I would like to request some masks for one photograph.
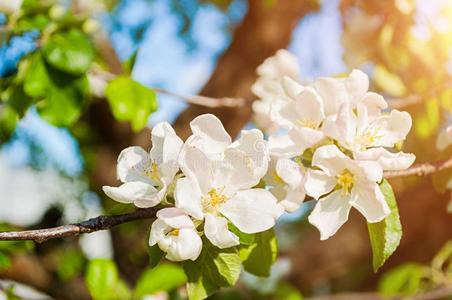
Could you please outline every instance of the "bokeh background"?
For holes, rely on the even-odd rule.
[[[381,93],[395,106],[410,112],[413,117],[413,129],[404,146],[405,152],[414,152],[420,162],[447,158],[450,153],[439,152],[435,147],[436,136],[450,122],[452,103],[452,2],[447,0],[383,0],[379,1],[349,0],[137,0],[98,1],[84,1],[122,62],[136,54],[132,77],[147,87],[162,88],[183,95],[200,94],[215,97],[240,97],[253,101],[250,88],[256,77],[255,68],[279,49],[286,48],[298,57],[302,80],[307,83],[320,76],[339,76],[357,67],[371,76],[371,89]],[[400,247],[379,272],[374,275],[365,220],[353,212],[349,221],[332,239],[320,242],[318,232],[306,222],[306,214],[312,205],[306,202],[297,212],[283,216],[277,227],[280,256],[269,279],[260,279],[245,274],[229,299],[295,299],[347,293],[347,299],[362,292],[373,298],[376,291],[386,289],[412,293],[424,291],[427,287],[409,281],[419,273],[417,266],[425,267],[452,236],[450,193],[446,188],[450,173],[443,172],[432,177],[396,179],[391,181],[397,197],[404,233]],[[102,185],[115,183],[115,160],[121,149],[130,145],[150,146],[149,129],[134,133],[128,124],[112,119],[107,102],[98,99],[87,107],[80,122],[69,128],[53,126],[41,118],[36,108],[32,106],[0,142],[0,229],[39,228],[80,221],[103,213],[113,213],[119,208],[99,191]],[[148,259],[146,240],[151,221],[140,221],[74,239],[51,241],[41,245],[29,243],[0,244],[0,278],[22,283],[59,299],[89,299],[89,294],[82,279],[89,259],[104,257],[113,259],[124,281],[132,286],[147,267]],[[148,129],[163,119],[173,123],[178,133],[185,138],[189,134],[188,121],[200,113],[212,112],[222,119],[227,130],[234,136],[242,127],[253,127],[250,105],[240,108],[211,108],[189,105],[177,97],[158,94],[159,109],[148,119]],[[15,73],[20,60],[38,47],[38,32],[31,30],[8,39],[0,37],[0,79]],[[401,266],[405,268],[390,279],[396,286],[384,287],[381,278]],[[0,287],[6,296],[10,281],[3,281]],[[6,24],[6,14],[0,14],[0,24]],[[57,5],[70,6],[69,1],[62,1]]]

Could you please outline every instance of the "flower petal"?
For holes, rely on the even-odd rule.
[[[171,208],[164,208],[158,211],[156,215],[158,219],[162,220],[166,224],[171,227],[180,229],[183,228],[190,228],[194,229],[195,228],[193,222],[187,214],[182,210],[178,208],[174,207],[169,207]]]
[[[361,100],[369,88],[369,79],[367,74],[358,69],[354,69],[345,80],[344,83],[348,93],[351,101],[356,103]]]
[[[378,222],[384,219],[390,212],[389,206],[386,202],[383,194],[377,184],[367,184],[369,185],[355,186],[352,190],[352,198],[351,205],[357,209],[366,219],[369,223],[373,223]]]
[[[269,150],[271,155],[277,157],[285,158],[289,158],[297,156],[302,154],[303,150],[296,143],[290,135],[286,134],[281,136],[270,136],[268,142]]]
[[[149,244],[150,246],[154,246],[158,241],[162,240],[165,236],[166,232],[169,228],[169,226],[163,221],[159,219],[157,219],[152,223],[151,228],[149,240]]]
[[[118,187],[104,186],[103,190],[105,194],[114,200],[123,203],[132,203],[138,200],[142,202],[147,203],[147,207],[151,207],[155,206],[160,203],[161,199],[155,197],[158,192],[152,185],[146,183],[140,182],[127,182]]]
[[[182,228],[179,232],[177,237],[173,239],[173,243],[168,247],[167,252],[166,259],[173,261],[195,260],[199,257],[202,249],[202,241],[200,237],[196,231],[192,229]]]
[[[290,77],[286,76],[284,76],[281,82],[282,87],[284,91],[287,96],[293,99],[304,90],[304,86],[303,86],[296,81]]]
[[[335,191],[329,195],[319,200],[311,213],[308,218],[309,222],[317,228],[320,232],[321,240],[325,240],[334,235],[343,224],[347,221],[351,206],[349,203],[349,198],[340,191]]]
[[[377,148],[373,148],[363,151],[358,151],[354,152],[354,158],[360,160],[364,160],[377,161],[384,170],[403,170],[409,168],[414,162],[416,158],[414,154],[401,152],[390,152],[384,148],[379,147]]]
[[[278,204],[276,199],[269,191],[262,189],[249,189],[251,190],[240,191],[232,198],[227,201],[219,207],[219,211],[227,218],[241,231],[245,233],[255,233],[264,231],[271,228],[275,225],[276,220],[283,212],[283,208]]]
[[[175,191],[174,189],[175,206],[180,209],[197,219],[203,219],[204,215],[202,210],[201,199],[201,192],[199,188],[198,183],[193,179],[187,178],[182,178],[177,181]]]
[[[318,148],[315,152],[312,159],[312,165],[318,167],[323,170],[326,174],[330,176],[334,176],[339,173],[343,170],[347,168],[352,163],[350,158],[340,151],[338,147],[334,145],[327,145]]]
[[[205,194],[211,189],[213,176],[214,160],[210,159],[203,151],[195,147],[185,144],[181,151],[179,158],[179,164],[180,168],[184,174],[188,177],[192,178],[200,187],[201,193]]]
[[[275,169],[278,176],[287,184],[293,189],[300,187],[303,179],[304,175],[300,167],[297,163],[292,160],[288,159],[278,159],[276,163]]]
[[[374,146],[392,147],[397,143],[405,139],[411,128],[412,124],[412,120],[410,114],[407,112],[401,112],[396,110],[392,110],[389,116],[383,116],[371,124],[378,130],[379,138],[375,141]]]
[[[123,182],[138,181],[146,182],[151,183],[152,181],[147,177],[145,173],[149,168],[151,164],[148,153],[142,148],[137,146],[133,146],[122,150],[118,157],[117,170],[117,175],[119,180]]]
[[[319,170],[314,170],[311,169],[307,172],[306,176],[305,189],[307,194],[317,200],[323,195],[327,194],[333,190],[336,184],[336,180],[335,177],[330,176]]]
[[[298,188],[300,189],[289,189],[286,194],[283,200],[278,203],[283,207],[286,212],[293,212],[299,209],[305,198],[306,194],[303,188]]]
[[[232,247],[240,244],[239,239],[236,235],[229,231],[228,226],[228,222],[225,218],[217,216],[210,214],[206,214],[205,219],[204,232],[206,236],[212,244],[222,249]]]
[[[204,114],[197,117],[190,122],[190,126],[194,136],[198,136],[200,140],[196,138],[197,144],[196,146],[208,154],[212,154],[221,153],[232,141],[230,136],[225,130],[221,121],[217,117],[212,114]]]

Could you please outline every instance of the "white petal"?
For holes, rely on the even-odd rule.
[[[288,97],[293,98],[294,98],[304,90],[304,87],[293,79],[287,76],[284,76],[281,83],[284,91]]]
[[[321,196],[326,194],[332,191],[336,184],[336,180],[335,177],[329,176],[322,171],[314,170],[309,170],[306,175],[305,189],[307,194],[315,199],[319,199]]]
[[[363,97],[361,101],[366,107],[368,107],[371,112],[374,113],[378,110],[379,111],[386,109],[388,105],[385,99],[379,94],[372,92],[367,92]]]
[[[316,227],[320,232],[321,236],[321,240],[325,240],[335,234],[338,230],[348,219],[348,217],[351,206],[349,203],[349,195],[348,197],[343,194],[342,191],[335,191],[329,195],[319,200],[316,205],[314,209],[311,213],[308,218],[309,222]]]
[[[215,216],[211,214],[206,214],[205,219],[204,232],[206,236],[212,244],[222,249],[232,247],[240,244],[239,239],[236,235],[229,231],[228,227],[228,223],[226,219],[222,217]]]
[[[275,169],[278,176],[293,189],[300,187],[303,179],[304,175],[300,167],[297,163],[292,160],[288,159],[278,159],[276,163],[276,167]]]
[[[452,126],[449,126],[444,130],[440,132],[437,138],[436,145],[437,149],[441,151],[443,151],[447,148],[452,144]]]
[[[165,238],[166,231],[171,228],[163,221],[159,219],[157,219],[152,223],[149,240],[149,245],[153,247],[156,243]]]
[[[215,116],[211,114],[204,114],[197,117],[190,122],[190,126],[193,133],[193,135],[201,137],[204,141],[204,145],[203,150],[208,154],[212,153],[212,154],[221,152],[232,142],[230,135],[226,131],[223,126],[220,120]]]
[[[192,179],[188,178],[182,178],[177,181],[175,191],[174,190],[175,206],[180,209],[197,219],[203,219],[204,215],[202,210],[201,199],[201,192],[196,181]]]
[[[149,158],[149,154],[142,148],[137,146],[133,146],[122,150],[118,158],[117,169],[117,173],[118,179],[124,182],[136,181],[151,182],[149,178],[145,174],[146,170],[148,170],[151,164]]]
[[[159,165],[166,162],[171,161],[177,161],[183,142],[176,134],[174,130],[168,122],[160,122],[153,127],[152,132],[152,148],[150,152],[150,157]]]
[[[351,203],[366,219],[369,223],[373,223],[378,222],[384,219],[390,212],[390,210],[380,189],[376,183],[371,185],[355,186],[352,190],[352,199]]]
[[[163,183],[163,185],[159,187],[155,193],[149,195],[148,197],[144,198],[139,198],[134,201],[134,205],[137,207],[142,208],[148,208],[156,205],[152,204],[154,203],[159,203],[165,198],[167,191],[167,187],[166,183]]]
[[[300,207],[304,200],[306,195],[303,188],[298,188],[300,189],[288,190],[286,194],[286,195],[283,200],[278,203],[283,207],[286,212],[292,212],[296,211]]]
[[[165,257],[169,260],[174,261],[195,260],[199,257],[202,249],[202,241],[198,234],[195,230],[183,228],[179,232],[178,236],[174,240],[174,241],[171,245],[167,250],[167,254]]]
[[[324,140],[325,136],[322,131],[310,128],[305,127],[303,128],[297,128],[289,131],[289,135],[292,140],[295,144],[299,150],[301,155],[306,149],[313,147],[317,145]]]
[[[308,87],[301,92],[296,98],[295,102],[297,103],[297,112],[300,118],[305,119],[309,119],[318,127],[325,117],[323,103],[320,97],[313,88]]]
[[[169,226],[173,228],[179,228],[177,229],[186,228],[190,228],[194,229],[195,228],[193,222],[187,214],[182,210],[178,208],[172,207],[168,208],[164,208],[158,211],[156,215],[158,219],[162,220],[164,222]]]
[[[103,190],[105,194],[114,200],[123,203],[132,203],[139,200],[148,204],[147,207],[151,207],[155,206],[160,203],[162,199],[158,199],[158,197],[155,197],[158,192],[152,185],[141,182],[130,182],[120,185],[122,186],[116,187],[104,186]]]
[[[356,102],[361,100],[361,99],[368,90],[369,86],[369,79],[367,75],[363,72],[355,68],[345,80],[344,83],[345,85],[351,101],[355,101]]]
[[[270,136],[268,142],[269,149],[272,156],[279,157],[284,157],[289,158],[297,156],[302,154],[304,150],[299,147],[289,134],[279,136]]]
[[[372,148],[364,151],[360,151],[354,152],[355,159],[364,160],[377,161],[384,170],[403,170],[409,168],[414,162],[416,158],[414,154],[401,152],[397,152],[393,153],[383,148],[379,147],[380,148]]]
[[[333,145],[327,145],[318,148],[315,152],[312,159],[312,165],[318,167],[323,170],[326,174],[330,176],[334,176],[339,173],[343,170],[347,168],[351,164],[351,159],[341,152],[337,146]]]
[[[389,116],[384,116],[379,119],[372,124],[378,131],[378,135],[380,136],[375,143],[374,146],[393,147],[396,143],[405,139],[411,128],[412,124],[412,120],[410,114],[406,112],[401,112],[396,110],[392,110]]]
[[[314,85],[317,91],[323,100],[325,112],[326,115],[332,115],[337,113],[340,105],[345,102],[349,101],[348,93],[344,85],[342,80],[331,78],[320,78],[315,81]]]
[[[207,193],[211,188],[212,186],[213,170],[215,162],[211,159],[201,150],[192,146],[185,144],[180,154],[179,160],[179,164],[180,168],[184,174],[188,177],[192,178],[199,185],[200,189],[203,194]]]
[[[381,166],[378,162],[374,161],[360,161],[354,160],[353,162],[355,166],[359,168],[355,168],[354,166],[350,166],[350,171],[355,174],[359,174],[359,176],[361,176],[363,180],[375,183],[375,182],[379,182],[382,180],[383,176],[383,170]]]
[[[292,78],[298,78],[299,74],[298,60],[296,56],[290,52],[284,49],[281,49],[276,52],[276,54],[266,59],[256,70],[257,74],[261,76],[273,78],[279,78],[284,76],[288,76]]]
[[[250,190],[240,191],[233,197],[219,207],[219,211],[227,218],[241,231],[245,233],[255,233],[264,231],[271,228],[275,225],[276,220],[283,212],[283,208],[278,204],[276,199],[269,191],[262,189],[252,189]]]

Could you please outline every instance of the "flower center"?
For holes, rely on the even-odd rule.
[[[226,202],[227,199],[225,195],[223,195],[222,191],[223,189],[219,190],[214,188],[207,193],[207,196],[202,197],[202,204],[204,212],[213,212],[217,211],[219,205]]]
[[[317,124],[313,120],[307,119],[299,119],[298,121],[297,119],[297,124],[302,127],[306,127],[308,128],[315,129],[317,128]]]
[[[344,194],[348,195],[353,187],[355,180],[355,178],[353,174],[347,169],[346,169],[340,174],[336,175],[336,182],[338,187],[343,190]]]
[[[172,230],[168,233],[168,234],[172,236],[177,236],[179,235],[179,231],[181,231],[177,228],[176,228]]]
[[[149,167],[145,172],[146,176],[148,177],[152,180],[157,183],[160,183],[161,181],[161,176],[156,162],[154,161],[153,160]]]
[[[284,182],[282,178],[278,175],[276,171],[272,171],[271,176],[272,174],[272,177],[275,182],[275,183],[280,184],[284,184]]]

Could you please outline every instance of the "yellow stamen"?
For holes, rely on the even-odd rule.
[[[299,126],[303,127],[312,128],[310,129],[315,129],[317,128],[317,124],[313,120],[307,119],[299,119],[297,122]]]
[[[167,234],[174,236],[178,236],[179,235],[179,231],[181,231],[177,228],[174,229]]]
[[[150,178],[152,180],[156,182],[160,182],[161,178],[157,163],[154,161],[151,162],[150,168],[145,171],[146,176]]]
[[[207,194],[209,195],[205,197],[203,197],[202,202],[203,207],[205,212],[212,212],[216,211],[219,205],[226,202],[227,199],[225,195],[222,194],[222,191],[218,191],[217,189],[211,189]]]
[[[355,179],[353,174],[347,169],[346,169],[340,174],[336,175],[337,184],[343,191],[346,195],[350,194],[351,190],[352,189],[355,182]]]

